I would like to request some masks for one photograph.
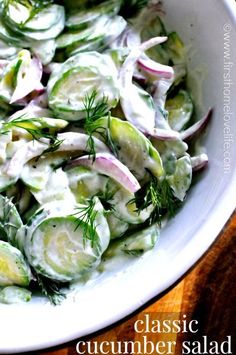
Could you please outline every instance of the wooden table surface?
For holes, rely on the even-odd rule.
[[[138,340],[139,334],[135,333],[133,328],[135,320],[143,318],[144,314],[151,312],[151,314],[159,314],[163,312],[180,314],[180,312],[187,314],[190,319],[198,319],[200,326],[198,334],[199,340],[203,335],[207,335],[211,340],[223,341],[227,335],[231,335],[236,340],[236,289],[235,285],[236,277],[236,213],[229,221],[214,244],[210,249],[187,275],[167,293],[158,299],[153,301],[142,310],[113,326],[94,335],[88,337],[86,340],[99,341]],[[71,355],[76,354],[76,346],[77,340],[54,349],[47,350],[35,353],[42,355]],[[176,336],[177,344],[175,351],[175,355],[181,354],[180,345],[183,340],[183,336],[179,334]],[[163,338],[164,334],[158,335],[158,341]],[[157,338],[156,334],[151,337]]]

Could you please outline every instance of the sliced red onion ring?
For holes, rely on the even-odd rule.
[[[144,132],[152,132],[155,125],[155,109],[151,107],[140,98],[140,93],[137,87],[133,83],[133,78],[135,67],[137,61],[145,51],[153,47],[166,41],[168,37],[155,37],[138,46],[133,48],[128,56],[125,61],[120,71],[121,102],[121,106],[125,115],[126,119],[137,127],[140,131]]]
[[[180,133],[181,139],[185,141],[189,141],[190,140],[200,133],[206,127],[210,121],[211,117],[212,117],[213,109],[211,108],[203,118],[198,121],[193,125],[184,131]]]
[[[173,130],[169,129],[162,129],[154,128],[153,132],[152,132],[148,134],[153,138],[158,140],[171,141],[175,141],[175,140],[180,138],[180,134],[177,132]]]
[[[138,59],[138,63],[141,69],[150,74],[159,78],[172,79],[174,78],[174,71],[172,67],[165,65],[163,65],[159,63],[154,61],[144,54],[143,56]]]
[[[94,161],[88,156],[84,156],[72,161],[68,166],[69,169],[78,166],[85,166],[95,170],[100,173],[108,176],[115,180],[127,190],[132,193],[134,193],[140,189],[139,183],[137,180],[127,167],[123,164],[111,154],[107,153],[97,153]]]
[[[31,61],[29,65],[22,73],[22,74],[21,78],[19,78],[17,85],[13,93],[10,103],[14,103],[26,97],[27,95],[35,90],[41,93],[44,89],[43,85],[41,84],[41,80],[43,71],[42,64],[38,58],[34,57]]]
[[[191,163],[193,171],[194,172],[204,169],[208,164],[208,156],[204,153],[203,153],[199,155],[194,157],[191,157]]]

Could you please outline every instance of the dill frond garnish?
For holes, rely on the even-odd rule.
[[[134,199],[130,200],[129,203],[135,203],[137,207],[137,212],[140,213],[144,210],[148,208],[149,206],[153,206],[153,210],[148,220],[149,225],[156,223],[161,226],[162,219],[166,214],[170,218],[174,217],[181,204],[181,202],[175,197],[172,189],[166,179],[164,179],[161,181],[152,175],[150,175],[150,181],[145,184],[135,195]]]
[[[40,290],[44,296],[46,296],[49,300],[51,304],[55,305],[59,305],[66,298],[66,294],[62,291],[62,288],[68,286],[68,284],[61,284],[60,282],[54,281],[43,276],[39,274],[33,269],[32,268],[32,272],[35,278],[35,288]]]
[[[83,242],[84,248],[87,241],[90,241],[91,245],[92,248],[96,246],[97,246],[98,241],[98,237],[96,229],[97,225],[96,224],[96,219],[98,212],[95,208],[96,203],[95,199],[90,199],[87,201],[87,205],[79,207],[76,207],[76,212],[72,215],[77,217],[77,224],[75,230],[76,230],[80,227],[82,228],[83,232]]]
[[[87,147],[89,154],[89,156],[91,156],[93,161],[94,161],[96,157],[96,153],[94,140],[93,135],[94,134],[96,130],[94,126],[94,122],[105,115],[106,115],[109,110],[109,108],[107,104],[108,98],[104,96],[103,98],[96,103],[95,104],[96,100],[98,94],[96,90],[93,90],[91,94],[86,94],[85,98],[83,102],[86,113],[86,115],[84,127],[85,131],[89,136],[87,143]]]
[[[10,131],[9,130],[15,127],[15,128],[19,128],[24,130],[30,134],[34,140],[40,141],[43,138],[47,138],[50,142],[50,143],[49,147],[45,149],[45,150],[42,154],[48,153],[51,152],[55,152],[59,148],[63,141],[58,139],[56,134],[53,134],[49,132],[48,128],[43,127],[41,126],[40,128],[40,120],[37,118],[27,118],[26,119],[24,115],[13,120],[8,122],[4,122],[0,130],[0,135],[2,134],[6,134]]]
[[[112,211],[114,210],[114,206],[111,201],[113,198],[115,193],[116,192],[109,189],[108,185],[106,185],[105,189],[106,190],[101,192],[96,195],[99,199],[101,203],[102,204],[105,211]]]

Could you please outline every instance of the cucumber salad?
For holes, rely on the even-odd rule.
[[[94,270],[98,270],[104,258],[113,257],[119,252],[130,258],[136,258],[155,247],[162,226],[181,208],[196,172],[206,167],[208,160],[206,152],[196,150],[196,142],[208,124],[211,114],[211,110],[202,118],[197,116],[187,82],[186,49],[178,33],[167,31],[163,22],[164,11],[159,1],[89,0],[54,1],[50,0],[0,0],[0,227],[0,303],[29,302],[32,293],[47,296],[54,305],[60,303],[71,285],[89,276]]]

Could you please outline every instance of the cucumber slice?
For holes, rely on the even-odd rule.
[[[6,242],[0,240],[0,286],[8,286],[13,285],[24,286],[28,286],[31,279],[31,273],[29,267],[26,263],[21,252],[17,249]]]
[[[160,17],[156,16],[154,18],[152,14],[151,13],[150,20],[145,23],[141,32],[141,36],[142,42],[149,40],[151,38],[159,36],[167,36],[167,33],[164,25]],[[147,51],[148,56],[159,63],[167,65],[169,62],[169,55],[163,45],[164,44],[160,44],[160,45],[153,47]]]
[[[70,188],[74,195],[76,199],[77,203],[84,203],[85,201],[93,196],[102,194],[106,190],[106,186],[108,178],[104,176],[99,174],[95,171],[93,171],[88,168],[80,166],[69,170],[66,172],[69,180],[69,184]]]
[[[61,33],[64,28],[65,22],[65,14],[64,7],[56,4],[45,7],[38,11],[34,14],[35,9],[21,4],[17,1],[12,1],[5,5],[4,12],[4,24],[8,26],[12,32],[19,36],[23,36],[24,39],[37,40],[46,40],[57,37]]]
[[[168,51],[169,57],[173,64],[182,64],[186,62],[186,49],[184,44],[182,40],[176,32],[170,32],[172,33],[168,34],[168,39],[166,43],[162,45],[164,46],[164,48]]]
[[[6,286],[8,287],[4,287],[0,292],[0,303],[9,304],[16,304],[24,302],[28,302],[32,299],[31,298],[32,293],[28,290],[27,289],[15,286]]]
[[[61,169],[57,169],[56,171],[52,171],[47,174],[48,176],[46,183],[46,187],[47,188],[36,191],[32,189],[31,188],[31,192],[39,204],[42,205],[49,202],[53,201],[57,201],[59,203],[66,203],[72,205],[76,204],[75,199],[75,198],[71,191],[69,187],[69,182],[66,173]]]
[[[116,216],[112,211],[108,211],[110,212],[106,212],[107,221],[110,229],[111,237],[110,235],[111,239],[116,239],[122,237],[127,230],[129,226],[129,224]]]
[[[66,53],[68,58],[69,57],[75,55],[79,53],[93,51],[101,51],[105,47],[103,42],[103,38],[97,38],[99,39],[91,40],[87,40],[84,42],[80,42],[66,48]]]
[[[83,30],[76,32],[64,33],[60,36],[57,38],[56,43],[57,48],[64,48],[72,45],[79,42],[83,42],[88,39],[91,34],[92,36],[92,29],[90,28],[88,29]]]
[[[43,65],[47,65],[48,64],[52,61],[56,51],[56,43],[54,39],[48,39],[50,40],[40,41],[35,41],[30,44],[30,47],[32,51],[41,61]]]
[[[23,26],[25,30],[34,31],[44,31],[49,29],[53,26],[54,26],[64,18],[64,11],[63,7],[55,4],[53,4],[43,8],[42,11],[36,13],[32,18],[25,22]]]
[[[120,2],[116,0],[112,0],[114,1],[106,1],[90,9],[86,9],[78,11],[78,10],[70,15],[68,17],[66,23],[66,27],[72,30],[75,30],[88,27],[94,23],[95,21],[99,19],[101,15],[106,15],[113,16],[117,15],[120,9]]]
[[[15,239],[17,231],[23,224],[20,216],[15,206],[11,201],[11,200],[4,196],[0,195],[0,238],[10,242],[13,245],[15,245]]]
[[[19,95],[18,89],[19,91],[18,83],[20,87],[20,85],[26,83],[26,91],[23,91],[26,96],[35,89],[35,85],[39,85],[40,78],[36,78],[36,74],[34,75],[36,71],[34,66],[31,73],[31,65],[33,65],[33,61],[31,58],[31,53],[27,50],[21,50],[15,59],[11,60],[4,70],[0,82],[0,97],[8,103],[18,101],[19,97],[22,98],[21,94]],[[28,75],[30,73],[33,80],[33,85],[30,85],[27,75]],[[22,91],[22,85],[21,87],[20,94]],[[23,81],[25,77],[25,82]]]
[[[183,90],[180,90],[177,95],[172,98],[167,99],[165,108],[169,113],[168,117],[168,121],[170,125],[173,130],[180,131],[184,129],[186,125],[190,120],[192,116],[193,112],[193,103],[191,98],[187,91]]]
[[[17,38],[17,37],[10,29],[6,28],[4,23],[3,22],[2,16],[0,16],[0,38],[7,44],[13,45],[17,47],[23,48],[27,48],[28,47],[28,43],[24,40],[21,38]]]
[[[143,254],[145,252],[152,250],[156,244],[157,241],[159,236],[159,230],[156,225],[154,225],[150,227],[141,231],[136,232],[126,239],[124,241],[121,247],[121,250],[127,254],[135,256],[139,256]]]
[[[105,260],[110,259],[115,257],[124,256],[125,253],[127,256],[139,257],[144,253],[152,250],[155,246],[159,237],[159,229],[155,224],[143,230],[136,232],[127,237],[118,240],[111,243],[107,251],[105,252],[104,257]]]
[[[102,50],[115,40],[124,30],[127,24],[125,20],[120,16],[116,16],[111,18],[103,14],[97,21],[95,21],[93,25],[88,28],[76,32],[72,32],[66,33],[60,36],[57,40],[57,44],[58,48],[67,47],[67,54],[70,55],[87,50],[90,48],[90,50]]]
[[[192,169],[191,158],[187,155],[177,160],[176,167],[175,171],[173,175],[167,176],[167,180],[169,184],[173,190],[175,196],[181,201],[183,201],[189,188],[190,188],[192,180]]]
[[[20,49],[20,48],[12,46],[10,46],[5,42],[2,40],[0,40],[0,58],[3,59],[8,59],[16,55]]]
[[[119,189],[109,201],[113,209],[113,211],[116,217],[122,220],[127,223],[132,224],[140,224],[145,222],[150,216],[153,209],[152,205],[146,209],[141,211],[141,212],[138,211],[135,202],[131,202],[133,201],[135,196],[124,189]]]
[[[101,13],[97,11],[96,7],[95,9],[78,11],[68,16],[67,20],[66,21],[66,27],[71,30],[80,30],[84,29],[88,27],[92,24],[94,23],[94,21],[98,20],[101,15]]]
[[[35,269],[39,273],[49,278],[63,282],[66,281],[73,281],[78,279],[85,273],[95,268],[100,262],[101,255],[104,252],[108,245],[110,237],[109,227],[105,218],[103,209],[98,199],[95,199],[94,211],[96,212],[94,223],[96,227],[94,237],[94,242],[84,237],[84,231],[88,223],[85,219],[81,220],[75,212],[80,208],[87,208],[82,205],[71,206],[64,204],[57,204],[53,202],[45,205],[43,210],[39,211],[31,221],[28,226],[24,244],[25,252],[30,263]],[[77,224],[80,219],[80,225]]]
[[[98,94],[94,103],[94,105],[105,96],[107,100],[108,109],[116,106],[119,99],[119,90],[117,69],[109,56],[95,52],[88,52],[86,53],[80,53],[70,58],[57,69],[52,74],[49,80],[48,87],[49,106],[55,113],[68,120],[77,120],[86,116],[84,105],[84,97],[95,90]]]
[[[24,166],[21,173],[20,177],[24,184],[30,187],[33,192],[45,189],[50,176],[54,171],[56,166],[58,166],[69,159],[71,154],[69,153],[60,153],[56,152],[54,153],[45,155],[33,159],[26,164]],[[47,193],[47,191],[44,192]]]
[[[103,132],[105,128],[109,129],[110,134],[112,140],[117,148],[117,152],[119,160],[125,164],[129,169],[138,179],[142,179],[145,175],[147,169],[151,171],[154,176],[161,178],[164,173],[161,159],[159,153],[145,136],[130,123],[119,119],[114,117],[104,117],[97,120],[94,125],[98,129],[95,131],[99,132],[99,131]]]

